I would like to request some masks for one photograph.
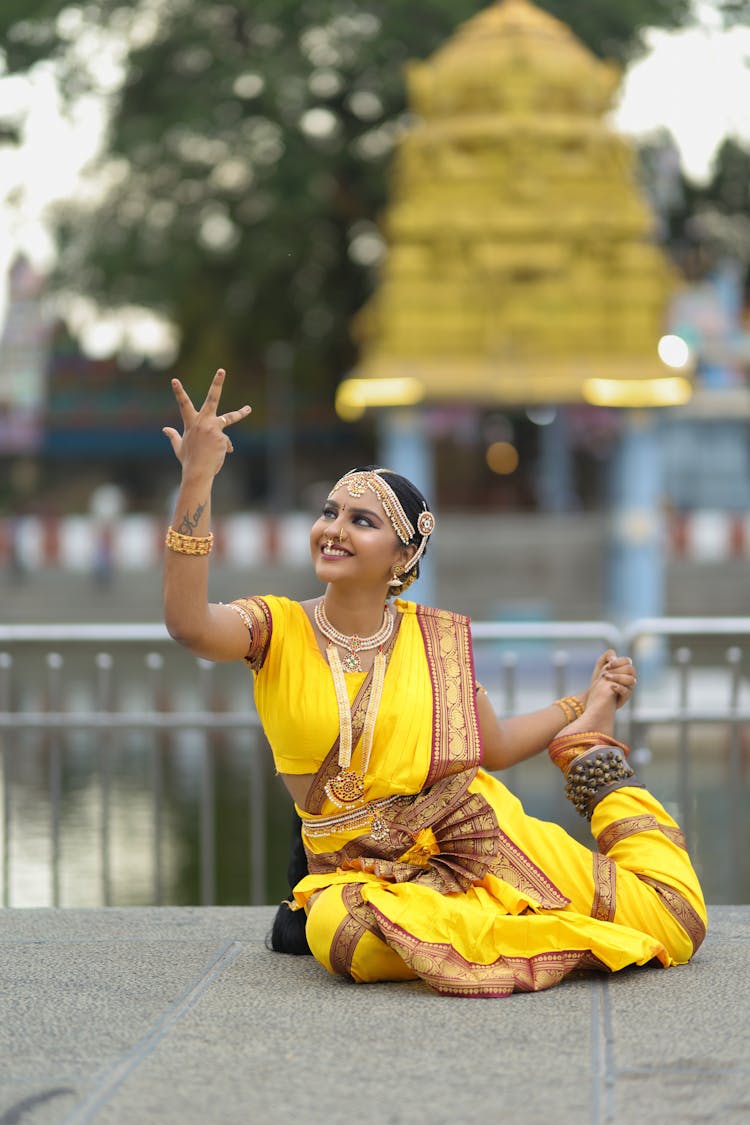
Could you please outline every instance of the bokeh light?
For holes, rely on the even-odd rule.
[[[663,363],[672,368],[680,369],[685,367],[690,362],[690,350],[688,345],[682,337],[671,333],[660,338],[657,349],[658,354]]]
[[[497,441],[490,444],[486,452],[486,461],[491,471],[499,475],[511,475],[519,465],[519,456],[518,451],[512,443],[507,441]]]

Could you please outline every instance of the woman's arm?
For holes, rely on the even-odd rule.
[[[483,765],[487,770],[498,771],[523,761],[546,749],[550,742],[571,721],[557,702],[537,711],[501,720],[497,717],[486,693],[481,690],[476,701],[483,744]],[[613,650],[608,650],[597,660],[589,689],[574,696],[585,709],[590,689],[602,679],[609,682],[620,706],[629,699],[636,681],[636,670],[628,657],[617,657]]]
[[[251,646],[247,627],[239,616],[228,607],[208,603],[209,553],[197,553],[209,546],[212,482],[233,447],[224,429],[250,414],[250,406],[216,416],[225,375],[221,368],[214,377],[202,407],[197,411],[178,379],[171,382],[183,421],[183,434],[168,426],[163,428],[182,467],[182,479],[176,503],[172,527],[177,534],[173,547],[165,549],[163,583],[164,620],[169,633],[181,644],[200,657],[217,661],[242,659]]]

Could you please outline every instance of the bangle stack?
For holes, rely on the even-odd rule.
[[[165,545],[168,549],[174,552],[187,555],[202,556],[210,553],[213,546],[213,534],[209,532],[208,536],[197,536],[185,535],[177,532],[170,526],[166,534]]]
[[[570,695],[555,701],[553,705],[558,706],[562,711],[567,723],[571,723],[577,718],[581,717],[584,711],[583,705],[578,697]]]

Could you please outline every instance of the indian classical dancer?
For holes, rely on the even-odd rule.
[[[245,660],[253,672],[255,703],[276,764],[300,818],[302,870],[293,876],[292,897],[280,907],[273,943],[278,950],[299,951],[286,923],[305,929],[301,941],[328,971],[361,982],[422,979],[440,994],[489,998],[551,987],[577,969],[612,971],[653,962],[666,966],[687,962],[703,940],[707,918],[702,893],[677,823],[638,781],[628,760],[628,748],[613,737],[616,707],[629,699],[636,678],[633,663],[609,649],[597,661],[589,687],[535,712],[499,720],[475,675],[468,618],[397,598],[414,580],[436,522],[421,492],[399,474],[380,467],[352,468],[334,484],[310,533],[311,562],[324,588],[322,596],[301,603],[277,596],[242,596],[227,604],[209,604],[207,590],[212,482],[232,447],[226,429],[247,417],[250,407],[219,413],[225,374],[219,369],[199,410],[177,380],[172,383],[184,429],[164,428],[183,473],[173,523],[167,532],[164,572],[165,621],[171,635],[198,656],[215,661]],[[560,826],[531,817],[494,773],[546,749],[564,775],[566,795],[591,823],[593,849],[576,842]]]

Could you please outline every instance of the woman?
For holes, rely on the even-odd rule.
[[[219,370],[199,411],[176,379],[173,383],[184,430],[164,429],[183,468],[174,526],[167,532],[164,580],[165,620],[171,635],[200,657],[218,661],[244,659],[254,672],[256,705],[280,772],[301,817],[307,872],[294,886],[292,909],[302,912],[309,949],[328,970],[360,981],[424,979],[441,994],[500,997],[516,990],[543,990],[581,967],[612,970],[656,960],[665,966],[687,961],[704,938],[706,917],[702,895],[678,826],[634,777],[625,748],[612,737],[616,706],[628,698],[636,679],[633,665],[610,650],[597,663],[589,689],[529,715],[498,721],[476,680],[467,618],[389,598],[414,580],[435,521],[415,486],[385,469],[351,470],[334,486],[310,535],[312,560],[326,593],[303,604],[272,596],[241,598],[228,605],[207,603],[211,483],[232,446],[225,429],[250,414],[250,406],[218,415],[224,372]],[[546,749],[567,777],[566,791],[582,814],[590,817],[597,850],[587,850],[556,825],[530,818],[501,782],[490,774]]]

